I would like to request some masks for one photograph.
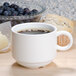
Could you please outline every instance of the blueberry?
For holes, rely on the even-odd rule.
[[[4,2],[3,6],[9,7],[7,6],[9,6],[9,3],[8,2]]]
[[[18,10],[16,10],[20,13],[18,14],[23,14],[24,10],[22,8],[18,8]]]
[[[15,9],[13,8],[11,8],[11,12],[15,11]]]
[[[19,6],[15,4],[11,4],[10,7],[15,9],[16,11],[19,7]]]
[[[32,10],[33,14],[38,14],[38,10],[34,9]]]
[[[4,13],[4,16],[11,16],[12,12],[10,11],[4,11],[3,15]]]
[[[3,6],[4,11],[10,11],[11,9],[12,8]]]
[[[12,14],[12,12],[10,11],[8,11],[10,17]]]
[[[31,10],[28,14],[29,15],[33,15],[34,14]]]
[[[25,16],[29,15],[25,13],[24,16]]]
[[[6,10],[10,11],[12,9],[9,7],[8,6]]]
[[[5,11],[7,8],[6,6],[2,6],[2,7]]]
[[[4,11],[3,15],[6,16],[10,15],[9,14],[8,11]]]
[[[20,7],[16,5],[14,6],[15,10],[16,10]]]
[[[3,12],[3,9],[1,7],[0,10],[0,16]]]
[[[31,11],[27,8],[24,8],[24,15],[29,13]]]
[[[13,11],[12,16],[18,16],[18,12],[17,11]]]
[[[13,8],[14,8],[15,4],[12,4],[8,7]]]
[[[25,16],[29,14],[30,14],[30,12],[29,8],[24,8],[24,12],[23,15],[25,15]]]

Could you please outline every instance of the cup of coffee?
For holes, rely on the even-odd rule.
[[[57,28],[54,26],[50,24],[35,22],[33,23],[27,23],[19,24],[13,27],[12,27],[11,31],[12,29],[12,49],[13,57],[16,59],[17,63],[23,66],[31,68],[36,68],[44,66],[50,63],[56,56],[56,50],[58,49],[62,50],[60,49],[67,49],[68,46],[69,48],[72,44],[71,45],[72,41],[72,39],[70,43],[68,43],[70,44],[64,47],[60,47],[62,46],[57,45],[57,36],[62,35],[60,34],[64,34],[71,38],[72,38],[71,34],[66,31],[61,31],[57,32]]]

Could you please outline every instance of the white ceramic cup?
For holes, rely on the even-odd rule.
[[[61,34],[61,33],[64,34],[68,35],[70,38],[72,38],[70,33],[69,33],[65,31],[59,31],[57,34],[57,28],[54,26],[50,24],[43,23],[39,23],[40,22],[36,23],[25,23],[16,25],[13,27],[12,28],[12,48],[13,56],[19,64],[30,68],[36,68],[47,65],[48,64],[56,57],[56,50],[58,49],[62,50],[63,49],[67,49],[66,47],[68,47],[72,45],[71,43],[72,43],[72,39],[71,42],[69,45],[63,48],[64,47],[58,46],[57,45],[57,36]],[[51,32],[43,34],[22,34],[17,32],[25,29],[47,29],[51,31]]]

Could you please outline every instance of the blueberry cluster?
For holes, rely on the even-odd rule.
[[[15,4],[11,4],[11,6],[8,2],[4,2],[2,6],[0,6],[0,15],[3,16],[20,16],[24,15],[22,16],[30,15],[34,15],[38,14],[38,10],[35,9],[31,10],[28,8],[22,8]]]

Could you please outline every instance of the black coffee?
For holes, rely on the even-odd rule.
[[[51,32],[52,31],[46,30],[37,30],[39,29],[35,30],[31,29],[32,30],[24,30],[18,31],[18,33],[27,34],[43,34]]]

